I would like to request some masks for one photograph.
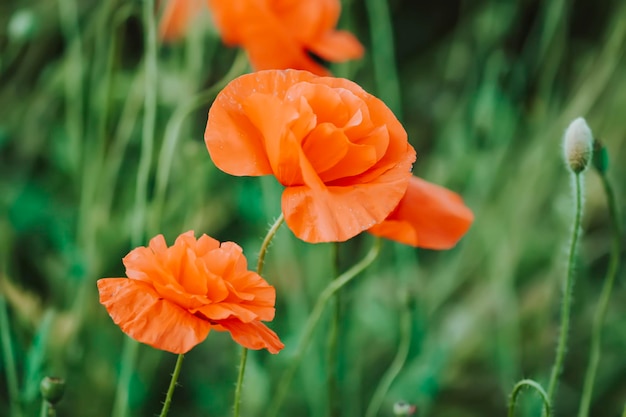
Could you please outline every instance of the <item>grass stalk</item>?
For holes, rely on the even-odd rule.
[[[6,369],[6,375],[11,417],[23,417],[19,395],[20,395],[14,352],[11,340],[10,327],[8,316],[8,310],[5,298],[0,293],[0,333],[2,345],[3,358],[3,362]]]
[[[146,48],[146,54],[144,60],[145,73],[144,78],[144,111],[141,150],[137,178],[131,237],[131,246],[135,247],[140,245],[144,237],[146,226],[146,217],[148,194],[148,185],[154,141],[157,99],[156,95],[157,75],[157,51],[156,24],[154,14],[154,0],[145,0],[143,4],[143,16],[145,28]],[[117,386],[113,410],[113,417],[125,417],[128,413],[128,403],[130,388],[130,383],[138,350],[138,343],[130,338],[125,338],[122,365]]]
[[[412,321],[410,305],[407,297],[403,304],[401,313],[400,340],[396,354],[391,364],[382,377],[373,395],[366,412],[365,417],[376,417],[380,410],[384,399],[392,384],[404,366],[408,356],[409,352],[411,337],[411,329]]]
[[[64,83],[65,93],[65,123],[69,140],[68,151],[73,171],[78,174],[80,170],[80,155],[82,155],[82,137],[84,129],[83,123],[84,95],[83,91],[84,59],[82,51],[82,39],[79,24],[78,4],[76,0],[59,0],[59,18],[63,35],[68,46],[68,53],[65,59]]]
[[[327,373],[328,408],[326,413],[330,417],[338,417],[341,415],[339,395],[338,372],[339,340],[339,331],[341,319],[341,291],[338,291],[333,297],[333,310],[327,343],[328,356]],[[333,253],[333,276],[339,276],[340,267],[339,262],[339,243],[334,242],[332,251]]]
[[[289,366],[282,374],[276,393],[271,401],[267,415],[271,417],[277,416],[296,371],[304,356],[304,354],[312,339],[313,333],[319,322],[326,306],[334,294],[347,284],[370,265],[377,257],[380,251],[380,239],[377,238],[373,246],[363,259],[335,279],[323,290],[318,299],[304,326],[301,338],[293,358]]]
[[[204,106],[208,106],[222,88],[232,80],[238,76],[244,73],[247,66],[247,55],[242,51],[240,51],[234,61],[230,69],[220,80],[210,87],[194,96],[188,101],[178,106],[166,124],[163,144],[159,153],[156,179],[154,205],[154,221],[151,229],[158,230],[158,223],[163,213],[167,187],[173,159],[176,153],[175,151],[185,119],[194,111]]]
[[[591,343],[589,361],[585,376],[578,417],[588,417],[592,398],[593,386],[600,358],[600,354],[602,342],[602,331],[611,294],[619,268],[621,247],[621,230],[614,190],[610,182],[605,173],[601,173],[601,178],[603,186],[607,199],[612,228],[612,242],[610,260],[609,266],[593,321],[592,328]]]
[[[392,110],[398,119],[402,120],[402,110],[399,78],[397,73],[395,56],[393,28],[387,0],[365,0],[370,28],[372,46],[371,51],[375,79],[377,88],[376,95],[383,100],[388,107]]]

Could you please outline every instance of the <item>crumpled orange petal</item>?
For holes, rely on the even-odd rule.
[[[265,348],[272,354],[278,353],[284,346],[280,341],[275,333],[261,322],[257,321],[253,321],[248,323],[244,323],[237,319],[223,320],[219,325],[213,327],[218,331],[228,331],[236,342],[247,348],[257,350]]]
[[[327,75],[328,71],[308,55],[310,51],[325,60],[338,62],[361,57],[363,53],[363,47],[354,36],[347,32],[335,30],[341,9],[340,0],[208,0],[216,25],[219,29],[225,44],[242,46],[246,51],[255,70],[292,68],[306,70],[319,75]]]
[[[149,285],[137,280],[122,278],[99,279],[97,283],[100,294],[100,301],[107,309],[112,319],[121,329],[125,333],[133,339],[159,349],[179,354],[187,352],[206,338],[211,328],[211,324],[207,321],[190,314],[185,310],[173,303],[163,299]]]
[[[233,329],[233,339],[252,349],[266,348],[276,354],[283,346],[276,334],[261,323],[274,318],[275,290],[259,275],[247,269],[247,262],[239,246],[231,242],[221,243],[205,235],[196,240],[192,230],[179,236],[171,247],[167,247],[162,235],[153,238],[148,247],[139,247],[130,252],[123,260],[128,278],[106,278],[98,280],[100,301],[106,308],[115,323],[128,335],[134,339],[159,349],[175,353],[185,353],[205,339],[212,328],[222,331]]]
[[[401,243],[417,247],[440,250],[452,248],[465,234],[473,222],[474,216],[472,212],[463,202],[462,198],[457,194],[443,187],[434,184],[417,177],[412,177],[405,195],[396,208],[385,221],[372,227],[368,231],[375,235],[397,241]]]
[[[282,209],[287,224],[297,237],[310,243],[346,240],[384,220],[398,204],[407,188],[416,154],[408,142],[406,132],[390,110],[379,100],[349,80],[327,77],[318,77],[306,71],[288,70],[267,70],[241,76],[228,84],[215,100],[210,110],[205,135],[205,143],[213,161],[221,170],[233,175],[274,175],[285,188],[282,198]]]

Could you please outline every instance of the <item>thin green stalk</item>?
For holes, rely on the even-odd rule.
[[[302,360],[304,354],[312,339],[313,333],[320,319],[325,308],[331,297],[371,264],[376,258],[380,251],[380,239],[377,238],[373,246],[364,258],[334,280],[322,291],[306,323],[298,346],[292,362],[282,376],[279,385],[270,405],[267,415],[271,417],[276,417],[291,383],[296,370]]]
[[[621,231],[615,196],[613,189],[610,182],[604,172],[601,177],[606,196],[611,220],[613,236],[610,261],[597,309],[595,313],[592,328],[592,338],[591,342],[589,363],[586,371],[578,417],[588,417],[591,403],[594,382],[598,365],[600,360],[600,353],[602,341],[602,331],[609,302],[616,275],[619,269],[621,246]]]
[[[55,406],[53,405],[49,402],[45,400],[42,400],[42,404],[40,413],[40,417],[56,417],[57,415]]]
[[[339,346],[339,330],[341,318],[341,291],[338,291],[333,297],[333,313],[331,321],[331,325],[328,336],[328,358],[327,379],[328,401],[328,410],[327,415],[331,417],[339,417],[341,413],[339,402],[338,366]],[[339,262],[339,243],[335,242],[333,245],[333,276],[339,276],[340,267]]]
[[[182,368],[182,363],[184,358],[184,354],[179,354],[176,362],[175,367],[169,386],[160,416],[161,417],[166,417],[168,413],[171,404],[174,391],[177,384],[178,378]]]
[[[580,233],[582,213],[582,178],[580,174],[573,174],[575,193],[575,217],[573,226],[568,259],[568,267],[566,280],[563,292],[563,299],[561,307],[561,325],[555,360],[551,373],[548,389],[548,394],[551,404],[554,404],[554,397],[558,379],[562,371],[567,347],[573,287],[575,278],[574,272],[577,246],[578,240]]]
[[[153,229],[158,229],[158,222],[162,214],[172,162],[176,153],[175,149],[180,137],[180,132],[186,117],[196,110],[209,104],[226,84],[244,72],[247,66],[247,56],[242,50],[235,59],[230,69],[224,77],[207,89],[195,95],[188,101],[178,106],[166,124],[163,144],[160,151],[159,155],[156,178],[154,205],[154,222]]]
[[[3,360],[6,370],[7,384],[11,414],[10,415],[14,417],[20,417],[23,415],[19,398],[19,386],[16,368],[15,365],[15,358],[13,348],[11,341],[10,326],[8,318],[8,312],[5,298],[0,293],[0,330],[2,341]]]
[[[515,413],[515,408],[518,396],[522,388],[527,387],[532,388],[541,396],[543,403],[544,408],[543,412],[546,416],[550,417],[552,412],[551,407],[549,396],[545,391],[541,385],[535,381],[530,379],[525,379],[518,382],[514,387],[510,396],[508,407],[508,417],[514,417]]]
[[[366,0],[366,6],[370,27],[372,47],[371,49],[374,72],[377,89],[377,94],[396,115],[400,120],[402,111],[401,102],[400,85],[395,62],[393,30],[387,0]]]
[[[154,141],[157,99],[156,95],[157,75],[157,49],[156,26],[154,14],[154,0],[143,0],[143,15],[146,32],[146,55],[144,59],[145,72],[144,79],[144,112],[141,151],[137,176],[137,182],[135,196],[135,203],[131,234],[131,246],[140,246],[144,236],[146,227],[146,211],[148,195],[148,185]],[[113,417],[125,417],[128,412],[128,402],[130,387],[130,383],[138,350],[138,342],[126,337],[124,344],[122,366],[118,382],[113,410]]]
[[[234,417],[239,417],[240,404],[240,400],[244,377],[247,358],[248,350],[245,346],[242,350],[240,361],[239,369],[236,387],[235,393],[234,408],[234,414],[233,412]]]
[[[284,215],[282,214],[277,218],[268,231],[263,241],[259,253],[256,271],[261,276],[263,269],[265,257],[271,242],[280,227],[284,221]],[[241,400],[241,395],[247,359],[248,349],[244,347],[242,350],[237,381],[236,385],[234,403],[234,417],[239,417],[240,404]]]
[[[373,395],[366,412],[365,417],[375,417],[378,413],[382,405],[384,398],[392,384],[402,369],[408,356],[409,352],[411,337],[411,311],[408,299],[403,304],[403,309],[401,313],[400,341],[396,355],[389,367],[381,379]]]

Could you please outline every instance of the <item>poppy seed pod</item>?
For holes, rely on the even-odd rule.
[[[397,401],[393,406],[393,412],[395,416],[406,416],[413,415],[416,411],[416,406],[412,404],[410,404],[404,401]]]
[[[40,384],[40,390],[42,394],[43,399],[49,403],[54,405],[54,404],[58,403],[63,396],[65,387],[65,382],[62,378],[50,377],[45,376],[42,380]]]
[[[573,173],[577,174],[585,170],[592,158],[593,150],[593,136],[591,131],[584,118],[580,117],[570,123],[565,132],[564,139],[564,155],[566,163]]]

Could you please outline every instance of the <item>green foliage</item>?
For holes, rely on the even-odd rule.
[[[345,1],[340,27],[356,32],[368,51],[363,61],[332,66],[335,73],[355,80],[367,90],[396,101],[394,79],[399,83],[401,118],[418,155],[414,174],[460,192],[477,217],[472,229],[455,249],[444,252],[417,251],[386,242],[375,265],[349,284],[341,299],[338,370],[342,417],[363,417],[378,386],[397,353],[405,298],[410,298],[411,338],[406,359],[383,401],[379,416],[391,416],[393,403],[401,399],[418,405],[420,416],[495,416],[507,413],[507,398],[515,382],[528,376],[545,384],[554,358],[561,282],[566,270],[565,248],[573,214],[566,171],[560,158],[562,133],[571,120],[583,115],[610,155],[609,177],[615,180],[618,202],[623,201],[626,151],[624,112],[626,105],[626,3],[619,0],[600,2],[445,1],[441,2],[388,1],[390,22],[379,21],[385,13],[366,13],[372,2]],[[99,305],[95,280],[124,274],[121,258],[130,250],[137,171],[141,146],[145,72],[142,61],[145,52],[140,2],[59,0],[0,3],[0,161],[0,299],[6,308],[0,369],[0,416],[20,416],[9,395],[16,381],[23,415],[35,415],[39,406],[38,389],[41,376],[53,374],[66,380],[65,396],[57,408],[59,416],[109,417],[122,361],[123,335]],[[281,187],[272,178],[233,178],[215,169],[201,139],[215,85],[237,61],[236,52],[223,46],[213,28],[198,28],[182,43],[159,46],[155,146],[150,167],[145,240],[160,232],[170,241],[186,229],[241,243],[252,265],[267,225],[279,215]],[[277,356],[251,351],[243,394],[242,416],[263,416],[297,345],[318,295],[333,277],[330,245],[304,245],[285,228],[279,231],[266,260],[265,278],[278,289],[277,315],[272,325],[287,347]],[[555,408],[557,417],[576,414],[589,352],[591,325],[608,263],[612,228],[600,179],[592,172],[587,175],[585,212],[571,322],[570,344]],[[238,348],[227,335],[215,333],[186,356],[170,416],[227,415],[231,412]],[[602,358],[597,373],[590,416],[615,416],[624,410],[626,359],[624,273],[620,272],[607,313]],[[323,417],[326,412],[326,346],[331,312],[327,310],[291,386],[281,415]],[[132,415],[155,415],[159,411],[176,357],[142,346],[132,374],[129,402]],[[372,239],[360,236],[341,248],[342,272],[367,253]],[[522,394],[516,416],[537,416],[543,404]],[[160,156],[169,125],[180,123],[171,152]],[[161,198],[157,188],[168,156],[172,159]],[[172,120],[178,108],[191,108],[182,121]],[[16,361],[14,378],[6,360]],[[394,32],[370,33],[374,27]]]

